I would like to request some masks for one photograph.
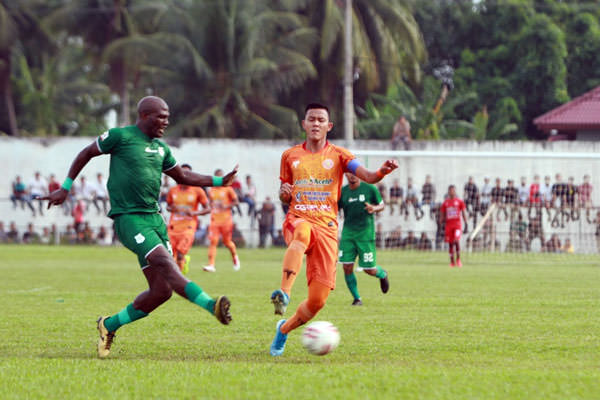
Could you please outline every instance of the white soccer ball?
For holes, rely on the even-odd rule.
[[[325,355],[333,351],[339,345],[340,339],[340,335],[338,330],[332,323],[325,321],[315,321],[306,326],[303,332],[301,339],[303,347],[310,353],[316,355]]]

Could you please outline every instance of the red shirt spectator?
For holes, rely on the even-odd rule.
[[[56,181],[54,173],[51,175],[50,176],[50,180],[48,186],[48,193],[51,193],[60,188],[62,186]]]
[[[540,179],[538,175],[537,174],[534,178],[534,183],[530,184],[529,195],[529,200],[530,204],[537,204],[541,202],[540,189],[539,179]]]
[[[584,178],[584,183],[579,186],[578,189],[579,198],[581,206],[591,206],[591,195],[593,188],[593,186],[589,183],[589,179],[590,179],[589,175],[585,175]]]

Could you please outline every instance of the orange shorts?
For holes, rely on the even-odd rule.
[[[283,232],[287,245],[292,239],[294,230],[297,225],[302,222],[308,222],[311,226],[310,241],[306,251],[306,270],[308,285],[314,280],[324,285],[329,286],[333,291],[336,281],[336,270],[338,254],[338,250],[337,227],[328,228],[315,224],[309,222],[304,219],[288,214],[283,225]]]
[[[218,240],[221,236],[223,239],[223,241],[231,241],[232,237],[233,224],[223,225],[219,225],[211,224],[209,227],[209,240],[213,241]]]
[[[176,253],[187,254],[190,250],[192,246],[194,241],[195,231],[194,229],[184,229],[182,230],[168,230],[168,235],[174,252]]]

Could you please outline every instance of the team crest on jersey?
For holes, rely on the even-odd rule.
[[[292,162],[292,164],[293,168],[297,168],[300,162],[299,160],[296,160]]]
[[[158,151],[159,155],[162,157],[164,157],[164,148],[160,147],[159,146]]]
[[[360,194],[359,196],[359,200],[360,202],[364,202],[365,201],[365,197],[364,194]]]
[[[297,192],[295,196],[296,197],[296,201],[299,202],[301,201],[301,193],[299,192]]]
[[[109,133],[109,131],[105,131],[105,132],[101,134],[100,138],[103,142],[107,137],[108,139]]]
[[[333,168],[334,164],[333,160],[332,160],[328,158],[328,159],[323,160],[322,164],[323,168],[324,168],[328,170],[332,168]]]

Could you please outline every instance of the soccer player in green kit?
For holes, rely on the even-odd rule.
[[[173,259],[165,222],[159,212],[158,200],[162,173],[169,175],[178,183],[190,186],[214,186],[231,185],[237,172],[237,167],[222,178],[197,174],[178,165],[168,146],[160,139],[169,123],[169,107],[163,99],[149,95],[140,100],[137,107],[138,117],[135,125],[110,129],[81,151],[72,163],[63,186],[44,198],[50,201],[48,207],[63,203],[76,176],[92,158],[104,154],[110,154],[110,176],[107,184],[111,206],[108,216],[114,220],[116,233],[123,245],[136,254],[142,271],[148,282],[148,289],[137,296],[135,300],[116,314],[98,318],[97,325],[100,336],[98,343],[98,357],[103,358],[108,356],[117,329],[126,324],[147,316],[151,312],[170,298],[173,291],[211,313],[223,324],[229,324],[231,320],[229,300],[224,296],[212,298],[195,283],[183,276]]]
[[[387,293],[389,289],[389,283],[387,272],[377,265],[376,260],[374,213],[384,210],[384,205],[381,195],[375,186],[364,182],[351,173],[345,173],[349,184],[343,187],[338,205],[344,214],[344,221],[341,240],[339,246],[339,262],[343,264],[344,274],[346,283],[354,299],[352,305],[358,306],[363,304],[358,291],[357,282],[354,272],[354,263],[357,256],[359,266],[366,273],[379,279],[382,292]]]

